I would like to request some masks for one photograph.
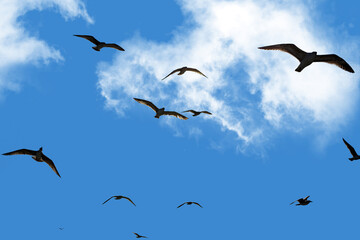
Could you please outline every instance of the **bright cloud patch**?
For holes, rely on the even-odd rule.
[[[293,43],[308,52],[316,50],[319,54],[336,53],[348,61],[356,71],[355,60],[350,55],[351,50],[335,48],[331,41],[327,40],[323,31],[313,22],[309,10],[297,1],[289,1],[284,5],[284,1],[257,1],[235,0],[231,1],[209,0],[182,0],[181,6],[187,17],[192,17],[192,22],[176,34],[169,42],[163,43],[147,41],[137,37],[122,44],[126,47],[126,53],[119,53],[112,63],[101,63],[98,69],[99,85],[102,94],[106,99],[107,106],[114,109],[121,115],[131,107],[143,108],[131,98],[135,97],[150,100],[160,107],[164,106],[168,109],[181,111],[189,109],[213,111],[213,116],[203,116],[207,120],[214,121],[220,125],[221,129],[236,133],[237,137],[248,143],[260,136],[270,127],[285,127],[295,130],[308,126],[321,126],[322,130],[327,131],[336,128],[345,118],[356,101],[357,83],[355,75],[344,71],[336,66],[324,63],[316,63],[306,68],[300,73],[293,71],[300,63],[291,55],[278,51],[267,51],[256,49],[261,46],[282,43]],[[163,81],[159,81],[172,70],[184,66],[197,68],[210,78],[205,78],[195,73],[188,72],[181,76],[173,75]],[[189,126],[193,126],[194,122],[187,119]],[[182,120],[172,119],[171,123]],[[148,112],[150,118],[152,113]]]
[[[19,17],[32,10],[41,10],[45,8],[57,8],[65,19],[77,17],[81,17],[85,19],[89,22],[94,22],[87,13],[84,4],[79,0],[3,0],[0,9],[0,46],[2,46],[0,49],[0,89],[7,88],[14,88],[10,79],[5,79],[5,76],[11,68],[19,64],[35,63],[41,61],[46,63],[51,60],[59,61],[63,59],[59,51],[51,47],[45,42],[30,35],[18,20]]]

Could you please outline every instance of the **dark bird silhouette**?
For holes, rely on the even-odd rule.
[[[95,49],[93,50],[100,51],[103,47],[107,47],[116,49],[122,51],[126,51],[123,48],[118,45],[114,43],[111,43],[99,42],[97,39],[90,35],[73,35],[75,36],[83,38],[88,40],[96,45],[97,46],[91,48]]]
[[[57,229],[62,230],[65,228],[60,227]]]
[[[295,69],[295,71],[300,72],[306,67],[313,63],[314,62],[325,62],[330,64],[334,64],[339,67],[346,71],[353,73],[354,73],[354,71],[348,63],[343,59],[337,55],[333,54],[323,55],[317,55],[317,52],[313,51],[315,52],[308,53],[298,48],[296,45],[292,44],[276,44],[278,45],[273,45],[261,47],[259,47],[259,49],[268,50],[278,50],[289,53],[300,61],[300,65]]]
[[[136,98],[134,98],[134,100],[149,107],[155,111],[156,113],[155,118],[160,118],[160,116],[165,115],[175,116],[176,117],[183,120],[187,120],[188,118],[185,116],[184,116],[177,112],[173,111],[165,111],[165,108],[160,108],[162,109],[157,108],[153,103],[149,101]]]
[[[178,75],[182,75],[183,74],[187,71],[190,71],[195,72],[202,75],[203,76],[207,78],[207,76],[205,75],[197,69],[193,68],[189,68],[185,66],[186,67],[179,68],[173,71],[165,77],[161,80],[163,80],[173,74],[177,72],[179,72]]]
[[[108,199],[104,202],[102,203],[104,204],[110,200],[110,199],[114,198],[115,200],[119,200],[123,198],[128,200],[129,201],[135,206],[136,206],[134,202],[129,198],[124,196],[122,196],[118,195],[120,196],[113,196]]]
[[[40,147],[38,151],[31,150],[25,149],[21,149],[6,153],[2,154],[5,155],[28,155],[32,156],[33,159],[38,162],[43,162],[47,163],[58,176],[61,177],[54,164],[52,160],[42,153],[42,147]]]
[[[200,112],[193,110],[188,110],[186,111],[182,111],[185,112],[189,112],[193,113],[193,116],[197,116],[202,113],[203,113],[211,115],[213,114],[207,111],[198,111]]]
[[[136,236],[136,238],[146,238],[148,237],[140,235],[137,233],[133,232]]]
[[[199,203],[195,202],[185,202],[183,203],[176,208],[179,208],[185,204],[189,205],[193,204],[197,205],[202,208],[203,208]]]
[[[343,141],[349,150],[353,157],[351,158],[347,158],[351,161],[360,159],[360,157],[356,152],[354,148],[343,138],[342,137]]]
[[[297,202],[299,203],[295,205],[297,206],[302,205],[307,205],[311,202],[313,201],[309,200],[306,200],[311,196],[308,196],[304,198],[301,198],[289,204],[291,205],[296,202]]]

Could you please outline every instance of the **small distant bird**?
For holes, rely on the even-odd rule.
[[[42,147],[40,147],[37,151],[25,149],[21,149],[6,153],[2,154],[5,155],[31,155],[34,160],[39,162],[43,162],[47,163],[58,176],[61,177],[54,164],[52,160],[42,153]]]
[[[133,232],[136,236],[136,238],[146,238],[148,237],[140,235],[137,233]]]
[[[91,48],[95,49],[93,50],[100,51],[103,47],[107,47],[116,49],[122,51],[126,51],[123,48],[118,45],[114,43],[111,43],[99,42],[97,39],[90,35],[73,35],[75,36],[83,38],[88,40],[96,45],[97,46]]]
[[[57,229],[62,230],[65,228],[60,227]]]
[[[185,202],[183,203],[176,208],[179,208],[185,204],[189,205],[193,204],[197,205],[202,208],[203,208],[199,203],[195,202]]]
[[[187,120],[188,118],[185,116],[184,116],[177,112],[173,111],[165,111],[165,108],[160,108],[162,109],[157,108],[153,103],[149,101],[136,98],[134,98],[134,100],[149,107],[155,111],[156,113],[155,118],[160,118],[160,116],[165,115],[175,116],[176,117],[183,120]]]
[[[129,201],[135,206],[136,206],[134,202],[129,198],[124,196],[122,196],[118,195],[120,196],[113,196],[108,199],[104,202],[102,203],[104,204],[110,200],[110,199],[114,198],[115,200],[119,200],[123,198],[128,200]]]
[[[302,205],[307,205],[311,202],[313,201],[309,200],[306,200],[311,196],[308,196],[304,198],[301,198],[289,204],[291,205],[296,202],[297,202],[299,203],[295,205],[297,206]]]
[[[187,71],[190,71],[195,72],[202,75],[203,76],[207,78],[207,76],[205,75],[197,69],[193,68],[189,68],[185,66],[186,67],[179,68],[173,71],[165,77],[161,80],[163,80],[169,76],[177,72],[179,72],[178,75],[182,75],[183,74]]]
[[[200,111],[200,112],[193,110],[188,110],[186,111],[182,111],[185,112],[189,112],[193,113],[193,116],[197,116],[202,113],[203,113],[211,115],[213,114],[207,111]]]
[[[339,67],[346,71],[353,73],[354,73],[354,71],[348,63],[343,59],[337,55],[333,54],[323,55],[317,55],[316,51],[309,53],[306,52],[298,48],[296,45],[292,44],[276,44],[278,45],[273,45],[261,47],[259,47],[259,49],[268,50],[278,50],[289,53],[300,61],[300,65],[295,69],[295,71],[300,72],[306,67],[310,65],[311,63],[316,62],[325,62],[330,64],[334,64]]]
[[[360,157],[356,152],[354,148],[343,138],[342,138],[345,144],[349,150],[353,157],[348,159],[351,161],[355,160],[359,160],[360,158]]]

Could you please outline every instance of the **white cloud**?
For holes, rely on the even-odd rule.
[[[57,50],[51,47],[44,41],[29,34],[19,20],[19,17],[23,16],[27,12],[33,10],[38,10],[40,11],[46,8],[57,8],[61,14],[65,19],[69,19],[77,17],[81,17],[90,23],[94,22],[87,13],[84,5],[81,0],[1,0],[0,17],[0,73],[0,89],[9,88],[16,88],[16,84],[11,79],[5,78],[6,74],[14,67],[20,64],[25,64],[42,62],[47,63],[52,60],[57,61],[63,60],[61,53]]]
[[[163,43],[145,40],[140,37],[135,37],[122,44],[127,47],[125,53],[119,53],[112,63],[101,63],[98,69],[99,87],[108,107],[115,109],[121,116],[130,107],[142,108],[131,97],[148,99],[160,106],[180,111],[187,109],[209,110],[214,113],[211,117],[205,116],[204,119],[215,121],[223,129],[234,133],[248,144],[257,139],[264,138],[264,133],[271,128],[284,128],[299,131],[303,128],[317,127],[326,132],[333,131],[346,119],[357,99],[358,81],[355,74],[350,74],[333,65],[318,63],[313,64],[300,73],[294,71],[298,64],[297,60],[290,55],[279,51],[267,51],[256,49],[260,46],[282,43],[294,43],[306,51],[317,50],[318,53],[336,53],[346,59],[357,73],[358,67],[350,54],[359,48],[356,44],[343,42],[343,45],[352,46],[352,50],[335,48],[335,44],[326,37],[326,30],[312,19],[311,9],[298,1],[202,0],[181,0],[180,4],[187,18],[192,20],[186,22],[185,27],[177,30],[174,36],[169,42]],[[186,73],[181,76],[174,75],[163,81],[159,81],[174,69],[183,66],[196,67],[209,77],[208,79],[194,73]],[[187,120],[191,128],[196,120]],[[177,123],[181,120],[173,119]]]

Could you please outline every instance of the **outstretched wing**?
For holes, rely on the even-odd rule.
[[[107,47],[116,49],[121,51],[125,51],[123,48],[118,45],[114,43],[108,43],[103,46],[106,47]]]
[[[151,102],[146,100],[135,98],[133,98],[134,100],[149,107],[155,111],[156,113],[158,110],[158,108]]]
[[[123,196],[123,198],[127,199],[129,201],[135,206],[137,206],[135,204],[130,198]]]
[[[3,155],[32,155],[32,156],[36,155],[36,151],[25,149],[21,149],[17,150],[10,152],[2,154]]]
[[[190,71],[198,73],[207,78],[207,76],[205,75],[197,69],[193,68],[187,68],[187,71]]]
[[[96,45],[98,45],[100,42],[92,36],[90,35],[73,35],[75,36],[83,38],[95,44]]]
[[[207,111],[201,111],[201,113],[203,113],[211,115],[213,114]]]
[[[161,80],[163,80],[170,76],[171,75],[181,70],[183,68],[179,68],[175,70],[174,70],[165,77]]]
[[[350,65],[342,58],[335,54],[330,54],[328,55],[317,55],[314,61],[315,62],[325,62],[330,64],[334,64],[339,67],[346,71],[353,73],[354,73],[354,71]]]
[[[187,120],[188,118],[186,116],[182,115],[181,114],[174,111],[164,111],[163,115],[175,116],[176,117],[183,120]]]
[[[194,114],[197,112],[193,110],[187,110],[182,112],[190,112]]]
[[[101,204],[104,204],[114,197],[113,195],[112,197],[111,197]]]
[[[183,203],[176,208],[179,208],[185,204],[187,202]]]
[[[61,178],[61,177],[55,166],[55,165],[51,159],[49,159],[46,155],[42,154],[42,160],[49,165],[56,174]]]
[[[195,202],[192,203],[195,204],[202,208],[203,208],[199,203]]]
[[[310,197],[310,196],[311,195],[308,196],[302,199],[305,201]]]
[[[296,58],[301,62],[304,57],[305,57],[306,53],[295,45],[293,44],[279,44],[275,45],[271,45],[262,47],[259,47],[259,49],[268,50],[278,50],[289,53],[290,54]]]
[[[342,137],[343,141],[349,150],[353,157],[357,157],[358,155],[353,147],[343,138]]]

